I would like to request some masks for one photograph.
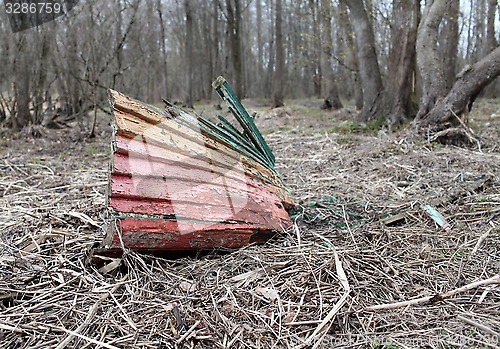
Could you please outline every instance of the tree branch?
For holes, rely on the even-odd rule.
[[[389,310],[409,306],[422,304],[430,302],[431,303],[444,300],[444,299],[449,298],[457,294],[469,291],[478,287],[492,284],[496,283],[500,283],[500,273],[488,279],[477,281],[456,289],[443,293],[430,296],[423,297],[411,300],[393,303],[370,306],[365,308],[364,311],[368,311]]]

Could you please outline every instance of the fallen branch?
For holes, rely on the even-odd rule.
[[[499,333],[484,325],[460,315],[459,316],[458,314],[457,319],[461,320],[466,323],[475,327],[493,336],[499,337],[498,336],[500,335]]]
[[[500,283],[500,273],[491,278],[474,282],[459,288],[443,293],[424,297],[411,300],[393,303],[376,305],[365,308],[363,311],[389,310],[409,306],[432,302],[430,303],[440,301],[453,296],[457,294],[465,292],[476,288],[482,286],[484,286],[496,283]]]
[[[6,324],[0,323],[0,329],[8,331],[20,333],[24,333],[25,331],[21,329],[16,327],[12,327],[12,326]]]
[[[481,235],[470,254],[469,259],[470,260],[474,254],[478,251],[482,243],[487,237],[493,229],[494,228],[490,228],[490,229]]]
[[[179,344],[183,342],[186,339],[194,332],[196,328],[201,322],[199,319],[198,321],[196,321],[194,325],[189,328],[189,330],[183,335],[178,339],[176,343]]]

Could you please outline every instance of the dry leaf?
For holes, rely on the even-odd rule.
[[[120,266],[122,259],[120,258],[118,259],[112,259],[112,261],[99,269],[99,272],[103,275],[104,275],[114,270]]]
[[[271,301],[272,301],[276,300],[279,296],[276,290],[270,288],[260,287],[256,287],[255,290],[256,293]]]
[[[196,283],[192,282],[182,281],[179,286],[184,292],[194,292],[196,289]]]

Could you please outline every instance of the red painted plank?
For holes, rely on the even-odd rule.
[[[243,171],[238,171],[236,168],[226,169],[217,168],[208,163],[204,162],[206,167],[202,168],[195,166],[190,166],[191,159],[185,159],[184,161],[168,162],[159,161],[155,159],[131,156],[127,156],[123,154],[115,154],[113,165],[113,172],[119,174],[141,176],[156,176],[170,178],[183,178],[194,183],[217,183],[218,178],[222,177],[226,177],[229,182],[236,181],[240,181],[242,185],[246,185],[248,181]]]
[[[269,187],[265,186],[261,181],[245,176],[245,174],[234,169],[223,169],[219,172],[221,169],[214,168],[208,163],[204,169],[194,167],[189,169],[184,167],[187,164],[180,162],[175,162],[171,163],[156,161],[152,159],[138,158],[131,156],[129,157],[123,154],[115,154],[114,159],[113,168],[114,174],[121,175],[125,175],[137,179],[133,182],[138,183],[140,177],[153,176],[158,176],[166,179],[171,178],[181,179],[185,182],[191,181],[193,185],[206,184],[217,186],[222,185],[229,188],[254,192],[269,197],[273,196],[269,191]],[[272,197],[271,201],[275,201],[279,198]]]
[[[135,162],[136,159],[143,159],[146,161],[171,164],[175,164],[182,168],[193,169],[204,169],[208,171],[212,170],[216,172],[225,173],[226,177],[233,178],[239,178],[243,176],[253,179],[265,185],[269,191],[278,196],[287,207],[293,207],[293,203],[280,178],[273,172],[260,166],[256,168],[251,166],[245,157],[241,157],[239,162],[235,161],[229,162],[220,162],[214,157],[201,156],[198,154],[181,153],[178,149],[173,149],[165,145],[160,146],[150,142],[145,142],[141,137],[129,138],[120,135],[116,135],[115,150],[115,158],[119,155],[124,156],[128,156]],[[134,170],[138,167],[134,165]],[[120,158],[114,161],[120,161]]]
[[[111,176],[111,192],[113,196],[135,198],[144,198],[166,200],[174,200],[180,202],[192,202],[204,204],[222,205],[234,207],[241,207],[246,204],[249,196],[253,196],[256,202],[263,205],[279,203],[276,197],[270,193],[263,187],[250,186],[239,181],[231,180],[224,177],[214,177],[210,183],[199,183],[193,182],[187,175],[186,178],[148,177],[134,176],[132,177],[115,174]]]
[[[234,183],[232,188],[224,184],[223,179],[218,179],[219,183],[200,183],[193,183],[188,179],[185,180],[176,178],[144,177],[140,177],[136,176],[131,178],[126,176],[111,175],[111,189],[113,196],[144,199],[142,198],[147,198],[155,200],[169,200],[179,202],[191,202],[203,204],[206,203],[222,206],[233,207],[235,210],[245,206],[248,200],[249,191],[247,187],[240,184],[238,189],[236,189],[238,184]]]
[[[122,238],[124,245],[128,248],[136,250],[143,250],[152,252],[163,251],[178,251],[201,250],[207,250],[220,248],[231,249],[239,248],[249,244],[251,241],[254,231],[250,230],[244,230],[236,231],[229,235],[225,230],[219,231],[215,231],[206,231],[201,235],[185,235],[180,238],[174,234],[167,238],[164,233],[154,233],[150,232],[144,233],[133,233],[129,232],[123,233]],[[112,242],[107,248],[113,249],[117,248],[121,248],[121,243],[116,235]]]
[[[202,249],[225,248],[239,248],[251,242],[255,235],[263,234],[268,237],[274,234],[265,228],[258,228],[250,224],[229,224],[225,223],[211,224],[203,224],[199,222],[180,222],[165,220],[145,220],[128,218],[118,222],[119,227],[121,230],[121,237],[125,246],[132,249],[165,250],[183,250]],[[111,248],[119,248],[121,244],[118,234],[115,234],[108,247]],[[183,228],[182,224],[187,225]]]
[[[202,135],[201,132],[196,132],[188,128],[177,123],[170,127],[171,120],[166,120],[154,125],[149,124],[137,116],[126,114],[116,110],[114,113],[118,128],[117,133],[121,135],[132,138],[140,139],[148,144],[155,144],[161,147],[167,147],[181,153],[189,154],[194,157],[207,157],[222,163],[226,163],[230,164],[240,162],[242,155],[238,152]]]
[[[147,178],[137,177],[133,178],[112,175],[111,179],[112,199],[121,198],[130,199],[126,201],[111,201],[112,207],[121,212],[129,212],[153,214],[176,214],[181,217],[201,219],[203,215],[210,221],[210,211],[217,211],[213,218],[219,220],[234,219],[248,219],[255,221],[249,217],[261,214],[272,225],[276,219],[285,222],[285,226],[291,224],[287,213],[273,195],[263,189],[248,186],[236,188],[227,185],[201,184],[195,184],[179,179]],[[154,200],[150,205],[143,202],[148,199]],[[161,205],[157,205],[155,201],[162,201]],[[138,204],[133,204],[136,199]]]
[[[163,233],[167,234],[172,233],[179,233],[180,236],[187,234],[201,234],[205,231],[226,231],[229,235],[233,232],[266,229],[266,227],[259,227],[253,224],[245,223],[216,222],[218,223],[190,220],[181,220],[157,219],[148,219],[126,218],[120,221],[120,225],[123,231],[132,232],[146,232]]]
[[[207,165],[229,169],[236,168],[240,170],[244,173],[244,169],[239,166],[234,166],[242,162],[242,159],[235,159],[228,161],[221,162],[211,154],[215,150],[207,149],[207,153],[184,152],[177,147],[166,144],[157,144],[139,136],[133,138],[129,138],[117,133],[115,146],[118,153],[125,154],[137,157],[142,157],[156,161],[166,160],[168,162],[175,162],[184,163],[186,168],[193,166],[205,169]]]
[[[251,198],[247,204],[241,211],[233,212],[230,207],[205,204],[179,203],[172,204],[170,201],[153,201],[111,197],[108,205],[120,212],[126,213],[145,214],[152,214],[168,216],[174,216],[178,219],[190,219],[203,220],[209,222],[238,221],[244,221],[265,226],[272,227],[279,231],[280,227],[287,228],[290,226],[290,219],[280,210],[272,211],[270,208],[266,209],[259,205]]]

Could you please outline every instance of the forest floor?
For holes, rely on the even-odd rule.
[[[106,191],[111,136],[110,117],[101,114],[97,127],[97,138],[87,139],[77,127],[46,131],[43,138],[34,138],[32,128],[15,135],[0,129],[0,347],[9,348],[334,348],[498,348],[500,339],[500,285],[487,282],[464,291],[464,286],[499,276],[500,263],[500,100],[480,100],[470,116],[470,125],[482,143],[481,149],[456,148],[410,137],[408,132],[377,131],[377,124],[362,128],[351,121],[355,113],[348,109],[335,112],[318,110],[319,102],[297,101],[275,112],[262,103],[243,101],[250,111],[257,109],[257,123],[277,157],[276,164],[298,205],[292,216],[297,225],[265,244],[222,254],[215,253],[173,260],[128,253],[121,259],[110,260],[106,270],[89,263],[89,250],[103,238],[106,215]],[[420,205],[429,205],[443,216],[448,224],[442,227],[435,223]],[[368,309],[373,306],[424,298],[429,300],[388,309]],[[210,104],[197,108],[212,113]],[[446,292],[461,291],[447,298]]]

